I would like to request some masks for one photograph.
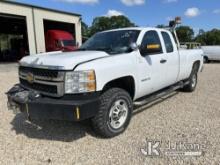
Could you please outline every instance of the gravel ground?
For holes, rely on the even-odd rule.
[[[77,123],[53,121],[35,121],[34,124],[29,123],[22,115],[14,116],[11,111],[7,111],[5,92],[18,81],[16,65],[0,65],[0,114],[1,118],[0,123],[0,164],[89,164],[98,164],[102,165],[107,164],[163,164],[211,164],[215,165],[220,164],[220,68],[220,63],[207,64],[204,70],[199,77],[199,83],[197,89],[194,93],[175,93],[170,97],[159,101],[159,102],[137,110],[126,132],[119,136],[112,139],[101,139],[95,136],[88,123]],[[196,145],[198,151],[203,151],[203,155],[199,157],[182,156],[178,157],[165,156],[165,145],[169,140],[173,146],[177,142],[188,143],[191,147]],[[141,153],[141,148],[146,152],[147,140],[161,141],[161,156],[146,156]]]

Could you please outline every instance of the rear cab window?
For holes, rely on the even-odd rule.
[[[164,42],[167,54],[168,53],[172,53],[174,51],[174,47],[170,36],[167,32],[161,32]]]

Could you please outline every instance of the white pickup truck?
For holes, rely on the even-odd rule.
[[[201,49],[189,50],[180,50],[178,40],[175,34],[166,29],[148,28],[140,28],[136,27],[113,30],[97,33],[92,37],[75,52],[58,52],[41,55],[36,55],[25,57],[20,61],[19,72],[20,83],[16,85],[7,92],[8,100],[8,108],[16,112],[22,112],[30,119],[52,119],[78,121],[87,119],[91,119],[95,131],[103,137],[113,137],[123,132],[127,127],[131,119],[133,108],[139,106],[146,104],[153,100],[165,95],[172,91],[179,89],[190,92],[195,90],[197,83],[197,74],[201,71],[203,64],[203,52]]]
[[[202,49],[204,53],[204,62],[208,63],[210,61],[220,61],[220,46],[202,46]]]

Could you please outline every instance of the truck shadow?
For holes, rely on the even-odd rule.
[[[17,114],[11,123],[12,127],[13,126],[12,130],[16,130],[16,134],[23,134],[28,137],[31,138],[36,139],[40,139],[53,141],[72,142],[87,136],[92,136],[96,138],[100,138],[93,132],[90,121],[88,120],[81,122],[77,123],[79,122],[58,121],[54,120],[42,121],[36,120],[29,122],[23,114]],[[159,99],[151,103],[144,106],[139,107],[135,107],[134,112],[133,110],[133,115],[136,115],[166,100],[171,98],[177,94],[179,93],[177,92],[173,92],[173,93],[165,97]]]
[[[211,64],[220,64],[220,61],[209,61],[209,63],[205,63],[206,65]]]
[[[45,121],[34,120],[30,122],[26,118],[23,114],[17,114],[11,123],[13,127],[12,130],[16,130],[16,134],[23,134],[29,138],[40,139],[56,141],[70,142],[75,141],[88,135],[95,136],[95,135],[90,125],[90,121],[85,121],[77,123],[76,122],[60,121],[51,120]]]

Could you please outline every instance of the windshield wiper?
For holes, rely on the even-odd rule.
[[[89,50],[96,51],[105,51],[109,49],[106,48],[80,48],[76,50],[81,51],[85,51]]]
[[[112,51],[112,48],[108,47],[99,47],[101,48],[97,48],[91,49],[97,51],[102,51],[107,52],[107,53]]]
[[[110,53],[110,55],[113,51],[115,53],[112,48],[108,47],[101,47],[97,48],[80,48],[76,50],[79,51],[103,51],[107,53]]]

